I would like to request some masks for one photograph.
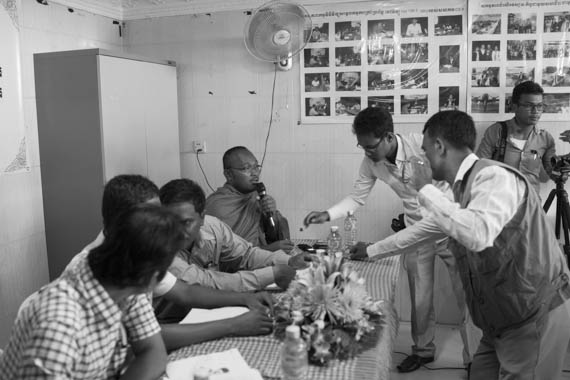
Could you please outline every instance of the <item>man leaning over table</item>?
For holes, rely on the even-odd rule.
[[[266,334],[270,333],[272,329],[272,299],[267,293],[242,293],[212,289],[198,285],[190,285],[177,279],[174,275],[167,271],[163,279],[151,290],[157,305],[162,300],[169,301],[177,311],[178,318],[171,320],[162,317],[156,309],[162,329],[161,333],[167,350],[171,350],[208,340],[234,335],[243,336]],[[140,204],[151,204],[160,205],[158,187],[146,177],[139,175],[118,175],[107,182],[104,189],[102,202],[103,230],[99,235],[96,240],[83,250],[88,251],[98,246],[104,241],[106,229],[125,211]],[[208,309],[226,306],[247,306],[250,311],[234,318],[225,319],[211,322],[194,324],[187,324],[167,323],[179,320],[190,311],[191,307]]]
[[[237,235],[224,223],[215,217],[204,214],[205,194],[199,185],[189,179],[176,179],[170,181],[160,189],[160,199],[163,205],[178,215],[185,227],[187,239],[185,247],[176,256],[169,270],[178,278],[189,283],[195,283],[219,289],[243,291],[259,290],[275,282],[281,289],[286,289],[298,269],[308,266],[307,261],[311,261],[310,255],[306,253],[290,256],[281,251],[271,252],[255,247]]]
[[[142,205],[124,212],[106,229],[106,239],[100,246],[76,256],[73,265],[66,268],[59,278],[42,288],[28,299],[19,312],[9,341],[4,353],[0,357],[0,378],[13,380],[20,379],[138,379],[156,379],[164,372],[167,358],[159,327],[146,293],[163,277],[175,254],[184,242],[184,232],[175,214],[154,205]]]
[[[289,232],[288,221],[276,208],[275,198],[267,194],[260,199],[256,190],[256,185],[259,181],[261,166],[253,154],[246,148],[242,146],[236,146],[226,151],[223,156],[223,172],[226,179],[225,184],[207,197],[205,209],[206,214],[214,216],[228,225],[232,231],[253,245],[269,251],[283,250],[287,252],[291,251],[294,245],[289,239]],[[269,244],[266,240],[262,222],[262,214],[272,212],[281,239]]]
[[[422,148],[431,164],[434,179],[447,181],[454,188],[454,202],[430,183],[421,189],[418,197],[428,219],[442,232],[451,237],[450,247],[457,261],[470,312],[476,325],[483,329],[483,337],[473,360],[471,371],[471,380],[506,379],[560,379],[570,338],[569,275],[567,264],[551,225],[541,207],[540,200],[528,178],[514,168],[498,162],[479,158],[473,152],[476,136],[474,124],[470,116],[460,111],[443,111],[432,116],[425,125]]]
[[[326,211],[313,211],[305,217],[304,224],[321,223],[343,217],[350,211],[364,205],[366,200],[377,180],[385,182],[402,199],[407,228],[377,243],[367,246],[363,243],[358,243],[361,256],[374,257],[387,252],[399,252],[415,242],[415,235],[422,232],[421,227],[414,227],[422,218],[416,196],[418,183],[431,182],[431,173],[425,171],[425,157],[421,149],[421,134],[399,135],[394,133],[392,117],[386,109],[370,107],[358,113],[354,120],[353,129],[358,142],[357,146],[364,150],[365,156],[361,164],[358,176],[351,194]],[[463,351],[463,362],[468,367],[478,340],[478,333],[471,328],[465,302],[465,296],[461,288],[453,257],[447,249],[447,240],[444,238],[427,240],[403,256],[402,261],[407,272],[411,299],[411,317],[413,346],[412,353],[398,367],[399,372],[411,372],[434,360],[436,349],[434,342],[435,332],[435,315],[433,299],[435,256],[441,257],[448,269],[459,308],[462,313],[462,322],[460,331],[464,346]],[[435,185],[451,197],[449,187],[445,182],[437,181]]]

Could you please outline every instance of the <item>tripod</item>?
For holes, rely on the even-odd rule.
[[[570,206],[568,198],[568,194],[564,187],[566,176],[560,175],[555,180],[556,188],[551,190],[544,204],[544,212],[546,213],[551,205],[556,196],[556,208],[555,231],[555,235],[557,239],[560,239],[560,227],[563,226],[564,240],[563,251],[567,261],[567,264],[570,264],[570,240],[569,236],[570,220]]]

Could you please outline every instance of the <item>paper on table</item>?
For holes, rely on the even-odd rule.
[[[184,324],[199,323],[207,322],[235,317],[245,313],[249,311],[249,309],[245,307],[221,307],[223,308],[209,309],[202,309],[196,308],[192,309],[180,323]]]
[[[174,361],[167,364],[166,372],[170,380],[192,380],[195,372],[199,368],[204,368],[209,371],[211,380],[241,380],[245,379],[252,380],[262,380],[261,374],[256,370],[250,368],[237,349],[235,348],[226,351],[197,356]]]

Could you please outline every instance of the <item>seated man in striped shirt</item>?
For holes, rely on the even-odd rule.
[[[154,205],[142,205],[130,209],[118,216],[106,231],[105,241],[99,247],[80,253],[61,276],[38,291],[26,304],[19,313],[8,344],[4,353],[0,358],[0,379],[156,379],[164,372],[167,358],[159,327],[147,294],[164,276],[174,256],[184,243],[184,232],[177,218],[171,212]],[[134,356],[131,360],[127,360],[128,347]]]

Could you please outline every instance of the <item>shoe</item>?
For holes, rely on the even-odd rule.
[[[415,354],[409,356],[400,363],[397,367],[398,371],[403,373],[407,372],[411,372],[417,370],[423,365],[434,361],[434,357],[421,357]]]

